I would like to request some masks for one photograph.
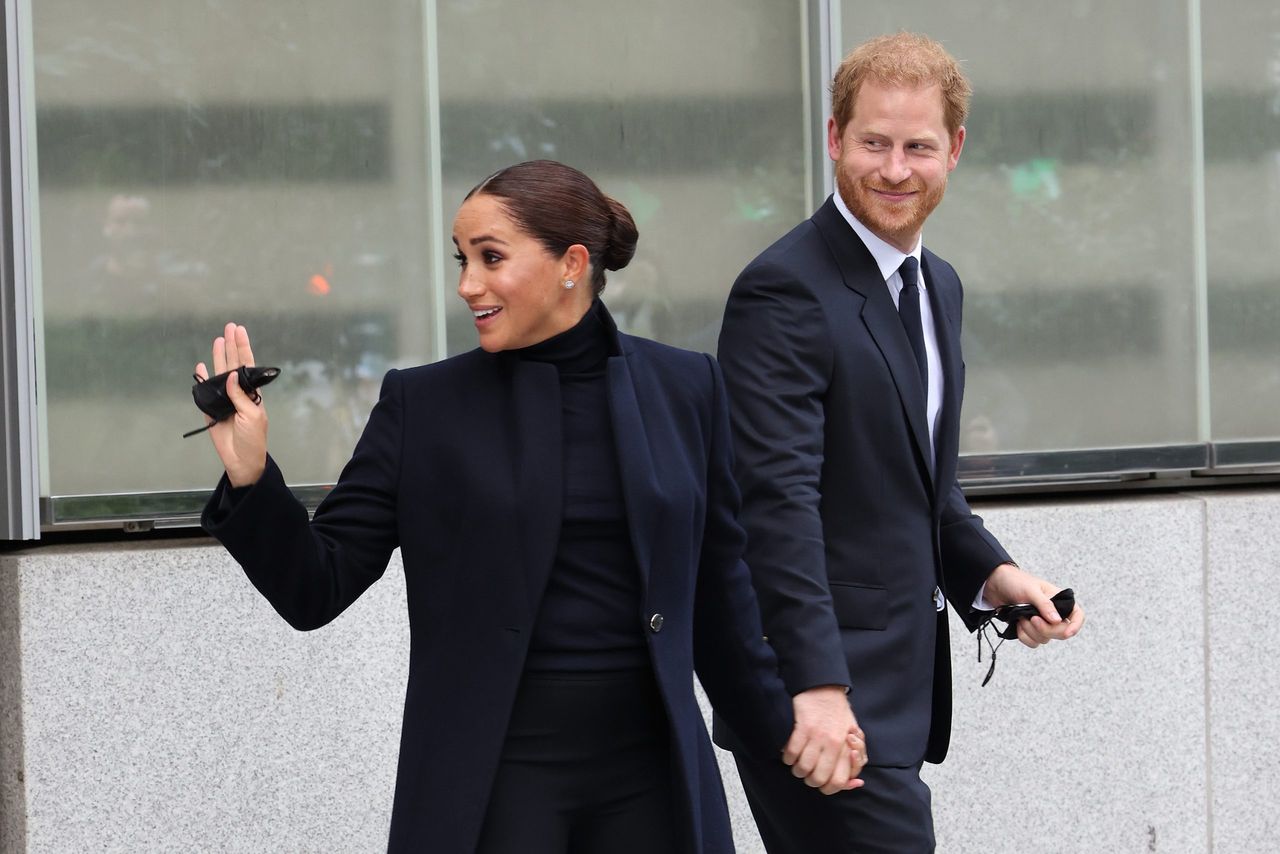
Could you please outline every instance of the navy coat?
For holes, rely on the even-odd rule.
[[[563,474],[558,373],[553,366],[475,350],[436,364],[388,372],[366,428],[339,480],[310,521],[273,461],[249,492],[229,502],[225,476],[204,514],[205,528],[225,545],[258,589],[293,627],[312,630],[334,619],[383,573],[394,548],[402,549],[411,633],[410,662],[389,851],[464,854],[476,846],[541,595],[555,556],[563,503]],[[694,673],[735,734],[763,756],[779,756],[793,724],[791,705],[762,632],[748,570],[740,560],[746,538],[736,519],[740,499],[732,472],[726,393],[714,359],[615,332],[617,347],[607,366],[608,395],[631,538],[642,577],[642,599],[634,615],[647,638],[652,665],[668,712],[691,852],[726,852],[734,850],[719,772],[694,693]]]
[[[925,249],[923,264],[941,359],[944,393],[932,456],[924,414],[925,393],[906,334],[875,259],[829,198],[819,210],[752,261],[737,278],[727,304],[718,352],[730,391],[749,563],[757,587],[765,628],[792,693],[821,684],[849,684],[851,704],[865,733],[871,764],[903,767],[944,758],[948,744],[952,711],[947,616],[935,608],[934,595],[939,588],[973,629],[977,623],[971,604],[985,578],[1009,556],[968,506],[956,480],[964,370],[960,347],[962,287],[952,265]]]

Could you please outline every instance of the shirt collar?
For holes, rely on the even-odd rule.
[[[887,282],[898,270],[902,263],[908,255],[915,258],[919,264],[921,260],[922,240],[918,240],[911,253],[905,253],[883,240],[872,232],[855,217],[846,205],[839,192],[834,192],[833,197],[836,208],[858,235],[875,260],[883,279]],[[919,275],[919,287],[922,291],[926,289],[923,275]]]

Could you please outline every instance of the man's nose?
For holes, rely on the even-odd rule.
[[[894,148],[889,151],[882,164],[881,172],[885,180],[894,185],[901,183],[909,178],[911,174],[911,170],[904,149]]]

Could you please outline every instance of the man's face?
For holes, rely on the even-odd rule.
[[[860,88],[851,118],[841,131],[830,119],[828,125],[828,152],[835,164],[837,189],[852,213],[877,236],[904,252],[910,252],[919,240],[923,224],[944,196],[948,174],[957,165],[965,134],[962,126],[952,139],[945,127],[941,87],[936,85],[919,88],[890,87],[868,79]]]

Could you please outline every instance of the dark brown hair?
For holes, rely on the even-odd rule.
[[[861,44],[847,55],[836,72],[831,86],[832,110],[837,131],[841,133],[852,117],[857,96],[864,82],[871,79],[879,84],[914,88],[939,85],[942,90],[945,126],[953,141],[967,115],[972,89],[958,62],[935,40],[917,33],[901,32],[895,34],[879,36]]]
[[[621,203],[605,195],[589,177],[570,166],[551,160],[535,160],[512,165],[490,175],[468,193],[464,201],[476,195],[487,195],[500,199],[509,216],[520,229],[538,241],[554,256],[562,256],[571,245],[582,244],[590,256],[592,291],[597,297],[605,288],[605,270],[617,270],[626,266],[634,255],[638,234],[633,218]]]

